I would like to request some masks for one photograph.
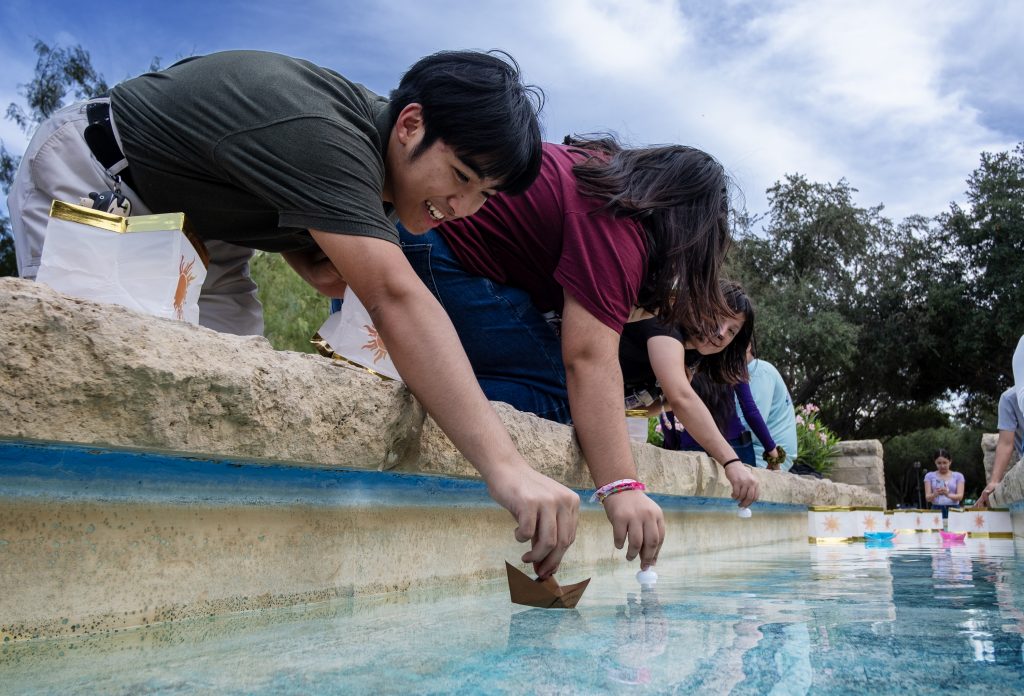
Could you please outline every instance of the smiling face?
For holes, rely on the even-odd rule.
[[[408,231],[419,235],[446,221],[472,215],[496,192],[500,182],[482,178],[441,140],[436,141],[423,151],[415,153],[425,133],[421,107],[417,104],[410,104],[400,114],[391,134],[386,158],[387,174],[382,199],[394,206],[399,218]]]
[[[743,315],[733,315],[719,320],[719,329],[716,336],[692,341],[690,347],[694,348],[702,355],[710,355],[721,352],[727,347],[743,327],[745,319]]]

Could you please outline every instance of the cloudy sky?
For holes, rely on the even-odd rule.
[[[545,89],[544,129],[548,139],[557,141],[568,132],[614,130],[633,144],[677,142],[703,148],[721,160],[736,180],[752,213],[766,210],[765,189],[787,173],[802,173],[814,181],[833,182],[845,177],[859,191],[857,202],[864,206],[885,203],[887,214],[897,221],[910,214],[934,215],[964,199],[965,182],[983,151],[1008,150],[1024,139],[1024,62],[1020,34],[1024,24],[1024,2],[991,0],[955,1],[717,0],[358,0],[175,0],[87,4],[65,0],[3,0],[0,15],[0,107],[19,99],[17,88],[33,75],[35,38],[60,47],[80,44],[91,52],[94,66],[112,83],[143,71],[157,55],[165,66],[180,57],[234,48],[252,48],[292,54],[332,68],[385,94],[407,66],[426,53],[449,48],[506,49],[520,61],[526,78]],[[10,121],[1,122],[0,137],[11,151],[22,152],[27,140]]]

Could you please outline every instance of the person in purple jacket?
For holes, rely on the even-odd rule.
[[[745,465],[756,466],[756,461],[751,432],[745,428],[736,411],[735,405],[738,400],[744,417],[763,447],[769,461],[778,460],[780,453],[754,401],[748,381],[742,381],[732,384],[717,382],[707,372],[694,376],[693,389],[706,405],[721,433]],[[706,449],[687,431],[681,434],[679,450],[702,450]]]

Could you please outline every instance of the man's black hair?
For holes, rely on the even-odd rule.
[[[541,159],[541,135],[537,115],[543,103],[543,92],[537,87],[523,84],[518,64],[510,55],[501,51],[442,51],[421,59],[406,72],[397,88],[390,94],[389,115],[393,128],[403,108],[416,102],[422,106],[425,135],[412,157],[416,157],[440,139],[481,178],[493,178],[500,182],[499,190],[514,194],[524,192],[539,174]]]

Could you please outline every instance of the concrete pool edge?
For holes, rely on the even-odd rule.
[[[64,296],[38,284],[0,278],[0,391],[0,581],[13,591],[0,595],[0,633],[8,640],[112,630],[159,621],[440,584],[467,583],[500,574],[503,560],[518,560],[524,549],[513,541],[511,517],[488,500],[476,473],[404,388],[318,356],[276,351],[262,338],[232,336]],[[704,455],[633,445],[640,476],[666,511],[669,540],[663,554],[677,555],[806,538],[806,505],[878,506],[881,497],[862,487],[757,470],[763,492],[754,522],[737,519],[722,467]],[[535,468],[585,494],[592,485],[571,429],[494,404],[520,450]],[[601,508],[584,505],[579,533],[563,568],[622,561]],[[377,493],[354,499],[354,482]],[[151,476],[129,480],[152,464]]]
[[[289,467],[82,446],[0,441],[0,580],[7,591],[0,596],[0,636],[15,641],[109,632],[179,620],[443,585],[465,587],[500,576],[504,559],[515,562],[526,548],[512,540],[510,515],[489,500],[482,482],[447,477]],[[656,495],[665,510],[669,540],[663,558],[799,538],[806,533],[806,506],[765,502],[754,507],[755,521],[738,519],[734,502],[726,499]],[[577,540],[562,565],[564,578],[580,567],[624,562],[611,543],[609,526],[599,505],[584,503]]]
[[[0,438],[22,442],[69,443],[314,468],[374,470],[478,478],[476,473],[404,387],[320,356],[273,350],[264,338],[234,336],[61,295],[43,285],[14,278],[0,278],[0,394]],[[592,486],[572,429],[496,403],[495,407],[526,460],[539,471],[577,490]],[[672,452],[634,442],[633,450],[640,476],[655,494],[727,498],[731,489],[720,466],[703,454]],[[878,506],[882,497],[860,486],[757,470],[764,501],[812,505]]]

